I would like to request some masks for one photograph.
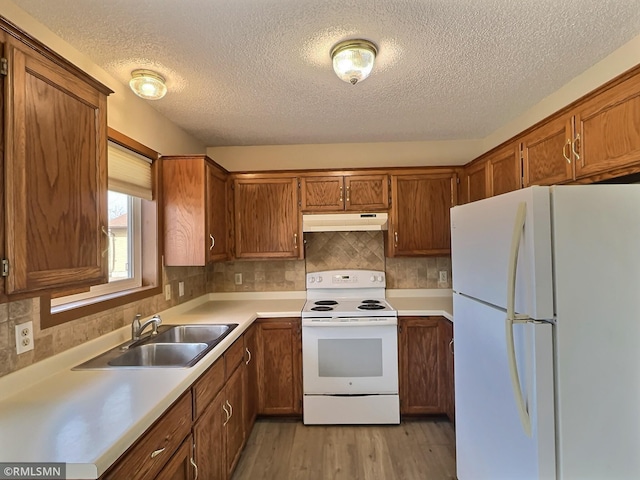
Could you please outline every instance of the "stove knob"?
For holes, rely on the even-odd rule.
[[[370,277],[370,281],[373,282],[377,281],[376,280],[376,276],[374,275],[373,275]]]
[[[315,281],[315,277],[311,276],[309,278],[309,283],[314,283]]]
[[[377,279],[379,282],[383,282],[383,280],[384,280],[382,275],[379,275],[377,278]]]
[[[318,276],[317,279],[317,283],[322,283],[322,276]]]

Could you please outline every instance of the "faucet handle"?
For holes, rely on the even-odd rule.
[[[140,320],[142,316],[141,314],[137,313],[134,318],[133,323],[132,321],[132,326],[134,326],[137,328],[141,327],[140,326]]]

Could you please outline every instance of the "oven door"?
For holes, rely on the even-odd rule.
[[[398,394],[398,384],[397,325],[377,325],[375,321],[364,325],[335,322],[303,322],[302,332],[303,348],[303,382],[305,395],[350,395],[373,394]]]

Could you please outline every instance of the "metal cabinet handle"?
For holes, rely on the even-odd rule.
[[[298,234],[296,233],[294,233],[294,248],[297,249],[298,247]]]
[[[393,246],[397,247],[398,245],[398,233],[396,230],[394,233],[395,245]]]
[[[224,403],[222,407],[226,415],[226,419],[223,424],[223,426],[226,426],[228,423],[231,417],[229,412],[227,409],[225,404]]]
[[[210,234],[210,238],[211,242],[209,249],[210,250],[212,250],[214,248],[215,244],[215,240],[212,234]]]
[[[343,201],[343,188],[342,186],[338,187],[340,188],[340,193],[339,202],[342,203]]]
[[[570,139],[567,139],[567,141],[563,147],[563,156],[568,163],[571,164],[571,160],[569,156],[567,155],[566,150],[567,152],[566,147],[572,144]]]
[[[154,458],[159,455],[163,453],[166,448],[165,446],[164,448],[158,449],[151,453],[150,457],[153,458]]]
[[[580,142],[580,134],[578,133],[575,138],[572,144],[572,151],[576,159],[577,160],[581,160],[581,163],[582,167],[584,167],[584,160],[582,160],[579,154],[576,150],[576,143],[579,142]]]
[[[195,471],[195,475],[193,480],[197,480],[198,478],[198,467],[193,458],[190,458],[190,462],[192,466],[193,466]]]
[[[347,186],[346,189],[346,202],[349,203],[350,201],[350,186]]]
[[[233,410],[232,406],[228,401],[227,399],[226,403],[228,406],[230,410],[230,417],[229,417],[230,419],[233,415]]]
[[[245,346],[245,350],[248,356],[248,358],[245,363],[247,366],[250,362],[252,357],[251,355],[251,352]]]
[[[452,355],[454,355],[454,350],[453,346],[454,342],[454,339],[450,339],[452,340],[449,343],[449,350]]]

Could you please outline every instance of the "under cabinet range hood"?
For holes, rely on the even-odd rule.
[[[336,214],[309,214],[303,215],[303,232],[319,232],[342,231],[379,231],[388,229],[388,213],[338,213]]]

